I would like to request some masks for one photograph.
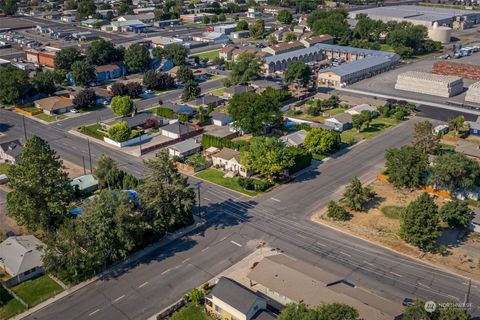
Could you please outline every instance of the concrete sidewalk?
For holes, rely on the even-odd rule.
[[[150,245],[126,258],[125,260],[120,261],[113,265],[108,269],[96,276],[72,287],[45,301],[27,310],[26,311],[11,318],[11,320],[17,320],[22,319],[50,305],[83,288],[95,282],[105,276],[116,271],[117,269],[126,267],[130,264],[135,262],[150,254],[154,251],[162,247],[167,245],[200,227],[204,224],[204,221],[194,215],[195,222],[191,225],[171,234],[167,234],[162,240]]]

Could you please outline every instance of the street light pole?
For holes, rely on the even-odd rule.
[[[23,127],[24,130],[24,134],[25,144],[27,140],[27,133],[26,128],[25,117],[26,116],[22,115]]]
[[[92,162],[91,151],[89,139],[87,139],[88,151],[89,155],[89,159],[90,173],[92,173]]]

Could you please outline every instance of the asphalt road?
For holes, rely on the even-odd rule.
[[[364,181],[371,179],[383,166],[383,154],[386,149],[409,143],[413,124],[419,117],[388,131],[369,141],[359,145],[335,159],[319,165],[316,169],[300,175],[294,182],[282,186],[258,198],[251,199],[205,182],[201,183],[202,209],[208,214],[206,230],[193,238],[185,238],[154,254],[134,268],[125,270],[114,277],[103,279],[32,315],[29,319],[64,319],[66,314],[71,319],[144,319],[179,298],[190,288],[201,283],[237,261],[254,249],[247,244],[250,239],[267,241],[271,246],[280,248],[289,254],[308,261],[337,274],[384,297],[400,303],[404,297],[416,297],[441,301],[455,300],[462,302],[467,291],[466,279],[454,275],[372,244],[308,221],[309,215],[325,205],[329,200],[340,195],[342,186],[354,176],[359,176]],[[59,128],[27,121],[28,132],[46,138],[60,155],[70,161],[81,163],[81,155],[87,155],[87,147],[83,139],[69,135]],[[123,169],[138,175],[142,173],[142,163],[138,159],[105,147],[92,144],[92,152],[96,158],[103,153],[114,157]],[[0,109],[0,119],[15,127],[6,132],[8,136],[22,134],[20,116]],[[471,291],[470,300],[474,305],[473,313],[479,314],[480,293],[476,282]],[[231,247],[232,243],[222,239],[226,236],[243,245]],[[199,182],[194,178],[188,178],[192,184]]]

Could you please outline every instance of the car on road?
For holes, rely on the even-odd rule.
[[[69,112],[74,113],[79,113],[79,111],[77,109],[73,108],[69,110],[71,111]]]
[[[403,306],[408,306],[413,304],[414,302],[414,300],[410,298],[405,298],[402,303]]]

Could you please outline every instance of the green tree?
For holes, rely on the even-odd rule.
[[[178,172],[174,164],[169,158],[167,151],[163,150],[157,153],[156,157],[145,161],[145,179],[143,184],[139,186],[139,194],[142,205],[143,211],[147,221],[156,232],[163,233],[167,231],[171,231],[190,224],[193,222],[192,209],[195,204],[195,194],[188,184],[186,179]]]
[[[276,125],[282,122],[282,118],[280,110],[281,104],[277,99],[271,97],[265,92],[260,95],[252,92],[246,92],[242,93],[236,94],[228,101],[228,113],[231,115],[236,127],[247,133],[252,133],[255,135],[263,134],[265,125]]]
[[[249,29],[249,25],[247,21],[245,20],[242,20],[238,21],[238,22],[236,26],[236,30],[239,31],[245,31]]]
[[[332,303],[330,304],[323,304],[319,305],[316,309],[317,319],[322,320],[334,320],[338,319],[347,320],[360,320],[358,311],[354,308],[346,304],[340,303]]]
[[[389,182],[393,183],[398,188],[413,188],[421,184],[422,180],[422,175],[427,171],[428,165],[428,157],[416,148],[409,146],[403,146],[397,149],[388,149],[385,154],[387,174]]]
[[[456,117],[448,120],[448,124],[449,130],[453,130],[458,135],[460,130],[462,130],[463,129],[465,124],[465,120],[463,115],[460,115]]]
[[[63,70],[67,72],[71,71],[71,68],[73,64],[77,61],[82,60],[82,57],[80,52],[77,48],[71,47],[69,48],[64,48],[57,52],[55,56],[55,60],[54,63],[55,69]]]
[[[346,210],[340,205],[334,201],[330,201],[328,205],[327,216],[332,219],[338,221],[344,221],[348,219],[348,214]]]
[[[282,310],[280,314],[278,315],[277,320],[317,320],[317,314],[315,310],[311,309],[302,302],[298,303],[290,303],[285,306]]]
[[[185,83],[183,91],[183,99],[184,101],[188,101],[196,98],[200,96],[201,92],[201,88],[200,87],[196,81],[195,81],[190,80]]]
[[[415,200],[410,203],[404,211],[403,215],[403,219],[400,226],[400,236],[406,241],[424,251],[430,251],[435,249],[437,240],[440,234],[438,208],[431,197],[426,193],[424,193]]]
[[[76,18],[78,21],[83,20],[87,18],[91,15],[94,15],[96,11],[96,7],[93,1],[91,0],[81,0],[78,4],[76,14]]]
[[[306,86],[310,80],[312,75],[310,67],[302,62],[297,61],[293,61],[295,62],[290,63],[287,68],[285,72],[285,82],[289,84],[296,82],[302,85],[302,86]]]
[[[127,123],[123,121],[117,123],[112,125],[108,130],[108,132],[109,138],[117,142],[123,142],[129,140],[131,135],[131,129],[129,128]]]
[[[152,49],[152,56],[157,59],[162,60],[164,56],[164,52],[163,48],[159,47],[156,47]]]
[[[95,105],[96,103],[96,94],[94,90],[89,88],[85,89],[84,89],[78,93],[72,101],[75,106],[76,107],[81,109],[83,108],[87,108]]]
[[[258,78],[261,72],[261,66],[260,59],[252,53],[247,52],[239,55],[234,64],[233,62],[230,78],[234,84],[244,83]]]
[[[215,16],[212,16],[210,20],[212,24],[213,23],[218,23],[219,20],[217,15],[213,15]]]
[[[263,19],[257,19],[255,22],[250,24],[248,29],[251,37],[257,38],[263,35],[265,26],[265,23]]]
[[[346,18],[348,16],[347,12],[342,9],[318,9],[309,16],[308,21],[309,26],[312,28],[313,33],[317,35],[326,34],[332,35],[338,39],[342,38],[344,36],[350,32],[349,26]]]
[[[112,42],[106,40],[101,38],[93,41],[88,49],[87,48],[86,54],[87,58],[92,64],[97,65],[103,65],[123,60],[123,56],[124,54],[123,50],[115,48]]]
[[[209,24],[211,21],[209,16],[203,16],[202,19],[202,23],[205,24]]]
[[[439,145],[439,141],[438,137],[434,134],[433,127],[432,123],[428,121],[421,122],[415,123],[413,136],[412,143],[413,146],[420,151],[425,154],[433,154],[438,149]]]
[[[218,19],[221,23],[222,22],[226,21],[226,17],[224,13],[222,13],[218,15]]]
[[[137,44],[133,44],[127,49],[125,51],[124,59],[130,73],[137,73],[145,71],[149,67],[150,59],[149,53],[147,47],[143,45]]]
[[[84,86],[93,81],[96,79],[95,69],[94,66],[84,61],[77,61],[72,64],[72,69],[71,73],[72,79],[75,83],[75,84]]]
[[[181,82],[185,83],[189,81],[193,81],[194,80],[194,76],[192,70],[187,66],[182,66],[184,65],[180,66],[177,72],[176,77],[179,82]]]
[[[438,311],[438,316],[437,320],[470,320],[471,316],[462,307],[457,305],[453,303],[454,304],[449,304],[446,306],[441,306]]]
[[[341,142],[341,138],[339,133],[337,132],[320,128],[313,128],[309,130],[305,138],[303,145],[306,149],[313,153],[330,153],[334,151],[338,150]]]
[[[35,86],[36,90],[39,92],[44,93],[49,95],[55,92],[56,88],[55,82],[56,78],[54,72],[48,71],[39,71],[41,72],[36,72],[36,73],[32,81]]]
[[[430,184],[447,190],[453,193],[464,190],[467,190],[477,185],[480,174],[480,166],[477,162],[468,158],[462,154],[455,153],[453,154],[443,154],[436,157],[430,170],[429,182]]]
[[[171,59],[176,66],[184,65],[185,61],[189,54],[190,50],[183,45],[179,44],[169,44],[171,45],[167,45],[164,49],[164,54],[166,59]]]
[[[440,208],[439,213],[441,219],[449,225],[449,227],[456,227],[467,228],[471,217],[471,211],[468,206],[466,202],[455,199],[445,204],[445,205]]]
[[[134,108],[134,103],[131,97],[127,96],[116,96],[112,98],[111,104],[111,108],[114,113],[118,116],[124,116],[128,115],[132,113]]]
[[[197,288],[193,288],[187,295],[189,300],[195,303],[196,306],[199,306],[200,303],[203,298],[203,294],[202,291]]]
[[[250,140],[249,147],[241,151],[241,164],[249,170],[254,170],[265,176],[268,180],[272,181],[279,177],[285,170],[285,169],[294,165],[294,155],[283,143],[283,142],[276,138],[259,137],[255,137]]]
[[[97,161],[96,165],[93,171],[93,173],[98,180],[100,185],[102,188],[115,189],[119,186],[122,181],[122,171],[118,169],[117,163],[110,157],[103,154]]]
[[[430,313],[428,313],[425,309],[425,302],[420,300],[415,300],[412,304],[406,307],[402,319],[407,320],[430,320]]]
[[[28,73],[11,65],[5,66],[7,67],[0,68],[0,102],[4,104],[12,104],[17,102],[24,98],[25,98],[31,87],[28,78]]]
[[[343,199],[342,200],[346,207],[350,209],[359,211],[363,211],[365,204],[374,198],[376,194],[369,186],[363,187],[361,181],[356,177],[354,177],[347,186],[343,195]]]
[[[296,41],[298,38],[297,34],[293,32],[289,32],[284,35],[284,40],[285,42],[289,42]]]
[[[4,14],[8,16],[12,16],[16,14],[18,8],[17,1],[15,0],[5,0],[1,3],[0,7]]]
[[[283,24],[291,24],[293,20],[293,16],[291,12],[289,10],[285,9],[279,11],[277,17],[277,21]]]
[[[24,225],[29,229],[33,231],[37,229],[48,231],[53,231],[60,225],[63,220],[65,211],[73,196],[73,192],[68,175],[62,168],[63,164],[58,155],[52,150],[47,142],[36,136],[34,136],[27,141],[21,154],[20,160],[17,164],[10,167],[8,171],[9,186],[14,190],[8,194],[7,201],[7,210],[8,214],[16,219],[19,224]]]

